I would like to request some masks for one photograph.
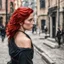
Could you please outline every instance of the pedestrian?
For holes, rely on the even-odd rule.
[[[32,34],[34,34],[35,28],[35,24],[33,24],[32,30]]]
[[[37,35],[37,25],[35,24],[33,24],[32,33],[33,35],[35,31]]]
[[[33,64],[32,58],[33,59],[34,50],[33,46],[32,41],[28,34],[25,33],[26,30],[31,30],[33,26],[33,21],[34,23],[33,18],[33,10],[31,8],[25,7],[20,7],[16,10],[15,11],[12,15],[7,25],[6,29],[6,33],[8,37],[8,44],[9,50],[9,54],[11,58],[11,62],[9,63],[14,64]]]
[[[56,38],[57,36],[58,42],[58,48],[60,48],[61,44],[61,36],[62,34],[59,26],[57,33]]]
[[[64,35],[64,29],[62,29],[62,35]]]
[[[0,23],[0,37],[1,35],[2,25]]]
[[[45,38],[47,38],[47,33],[48,29],[46,25],[44,27],[45,34]]]
[[[5,33],[6,35],[5,31],[5,27],[2,23],[1,27],[2,26],[1,32],[1,36],[2,42],[3,42],[5,38]]]
[[[62,29],[62,42],[64,42],[64,29]]]

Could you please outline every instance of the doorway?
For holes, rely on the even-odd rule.
[[[0,24],[1,26],[3,21],[1,20],[4,18],[0,17]]]
[[[55,38],[56,28],[56,17],[54,17],[56,16],[52,17],[52,37]]]
[[[44,32],[44,28],[46,20],[45,22],[45,20],[41,20],[41,26],[42,32]]]

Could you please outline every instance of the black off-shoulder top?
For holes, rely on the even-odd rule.
[[[9,56],[10,54],[12,64],[33,64],[32,58],[33,59],[34,50],[33,45],[31,40],[31,44],[32,48],[24,48],[20,47],[22,48],[18,47],[17,46],[14,41],[14,38],[11,38],[8,44],[9,50]],[[30,39],[31,39],[24,31],[23,33]]]

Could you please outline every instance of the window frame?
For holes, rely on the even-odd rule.
[[[45,8],[45,0],[40,0],[40,8]]]

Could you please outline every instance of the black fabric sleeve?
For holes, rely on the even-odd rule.
[[[27,64],[27,62],[26,58],[24,54],[20,54],[19,57],[19,64]]]

